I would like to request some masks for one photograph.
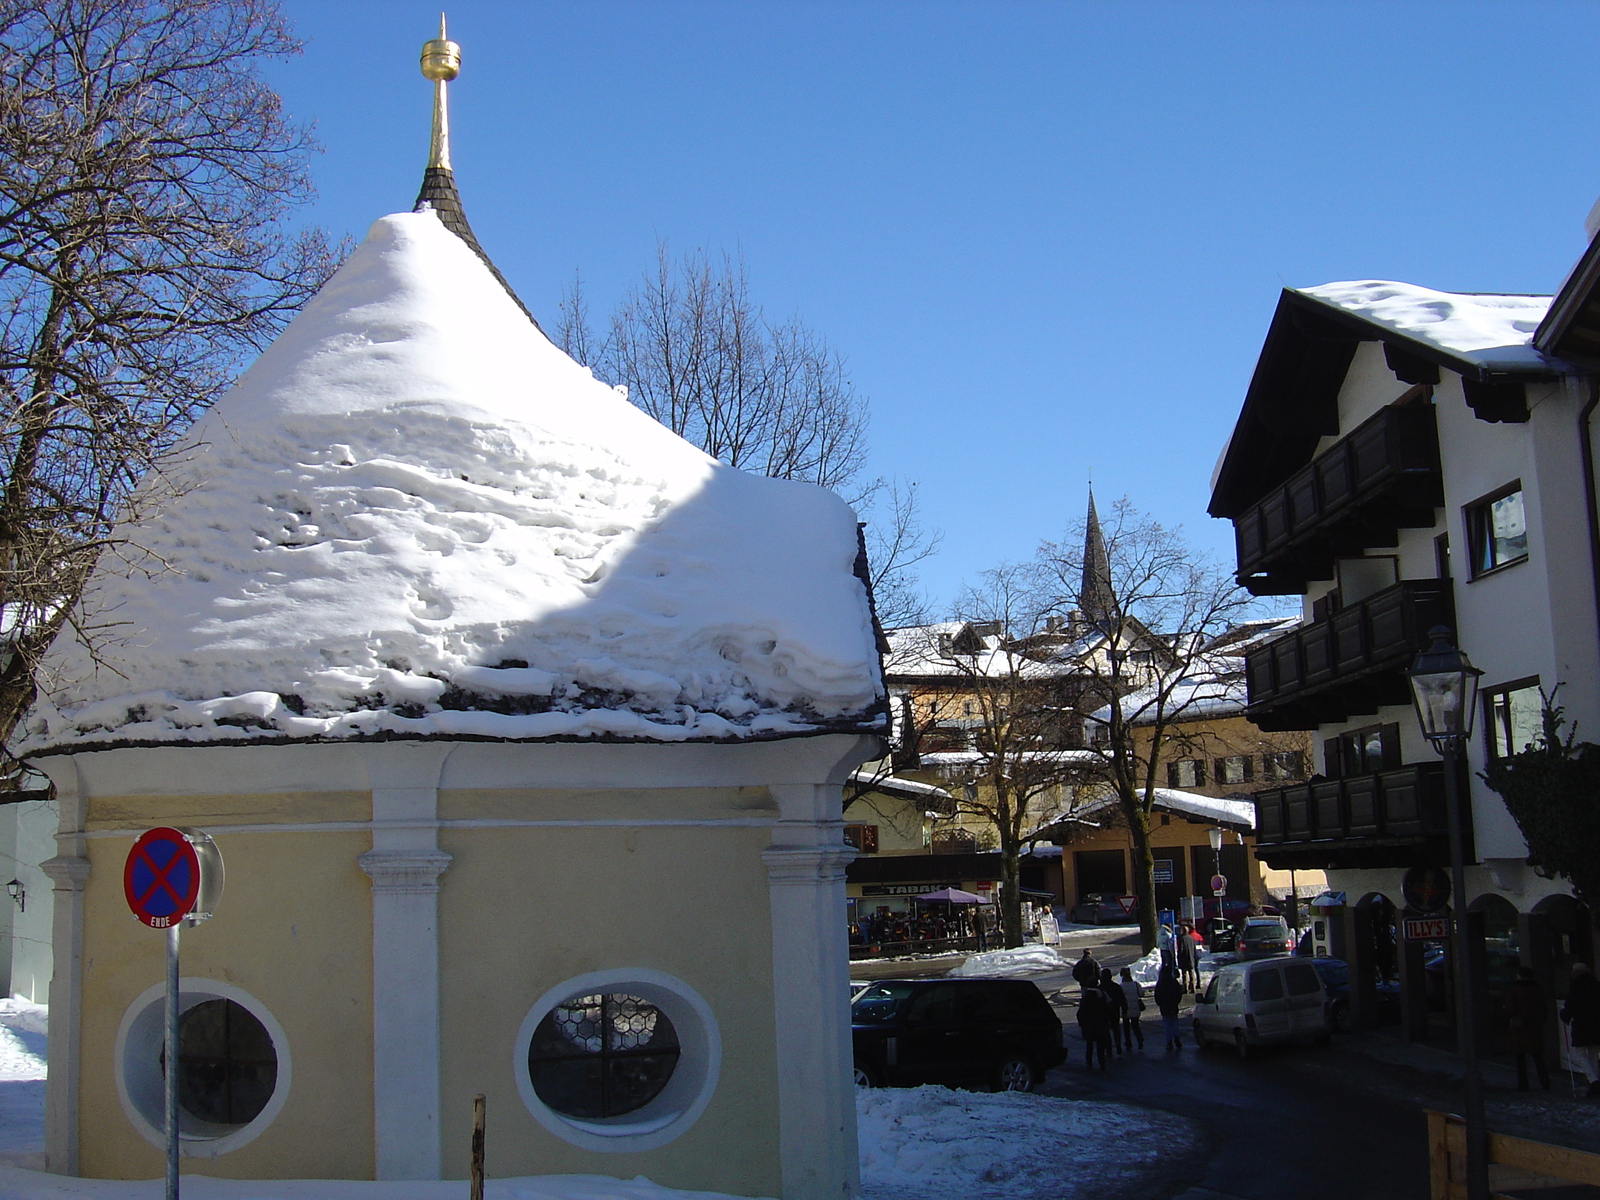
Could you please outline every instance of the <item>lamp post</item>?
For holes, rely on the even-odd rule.
[[[1463,821],[1460,809],[1459,780],[1466,743],[1471,734],[1480,672],[1454,644],[1451,630],[1441,625],[1428,631],[1433,644],[1417,656],[1408,672],[1421,732],[1444,759],[1445,791],[1455,909],[1452,925],[1458,1035],[1466,1077],[1465,1118],[1467,1200],[1489,1200],[1487,1138],[1482,1074],[1478,1058],[1477,1003],[1470,964],[1470,941],[1466,917],[1465,855]]]
[[[1213,883],[1221,877],[1220,862],[1220,851],[1224,831],[1219,827],[1214,827],[1207,831],[1214,858]],[[1217,914],[1214,925],[1208,932],[1209,937],[1214,938],[1220,930],[1223,916],[1222,901],[1225,889],[1213,887],[1213,891],[1217,904]],[[1211,948],[1215,950],[1214,941]]]

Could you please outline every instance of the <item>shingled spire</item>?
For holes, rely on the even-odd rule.
[[[448,136],[447,83],[460,75],[460,45],[447,39],[445,21],[442,13],[439,36],[425,43],[421,53],[420,65],[423,75],[434,83],[435,90],[429,160],[413,211],[432,210],[444,226],[464,242],[483,263],[517,305],[538,328],[538,323],[481,247],[469,225],[455,184],[450,161]]]
[[[1085,620],[1094,627],[1104,628],[1109,624],[1114,614],[1115,603],[1111,580],[1108,555],[1096,508],[1091,485],[1089,490],[1081,582],[1077,605]]]

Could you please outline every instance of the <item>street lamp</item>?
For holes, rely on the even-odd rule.
[[[1458,790],[1466,743],[1471,734],[1480,672],[1454,644],[1451,630],[1441,624],[1428,631],[1433,644],[1417,656],[1408,672],[1421,732],[1443,758],[1453,892],[1456,906],[1452,929],[1457,994],[1458,1036],[1466,1077],[1465,1133],[1468,1200],[1489,1200],[1487,1175],[1488,1153],[1483,1084],[1478,1057],[1477,1004],[1469,962],[1470,944],[1465,909],[1466,904],[1464,831]]]
[[[17,905],[20,911],[25,911],[25,888],[21,881],[15,878],[6,884],[6,889],[9,896]]]

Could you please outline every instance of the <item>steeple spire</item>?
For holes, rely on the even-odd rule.
[[[461,65],[460,45],[447,39],[445,17],[441,12],[439,36],[425,43],[420,56],[420,72],[435,85],[429,156],[414,211],[429,209],[435,212],[444,226],[462,240],[475,253],[518,306],[538,328],[538,323],[480,246],[468,223],[455,185],[450,161],[447,98],[447,83],[459,76]]]
[[[1089,489],[1081,581],[1078,606],[1085,620],[1093,626],[1104,628],[1113,617],[1115,606],[1107,551],[1097,513],[1091,484]]]

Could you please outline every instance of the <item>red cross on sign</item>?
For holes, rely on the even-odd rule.
[[[125,896],[132,912],[143,924],[158,929],[168,928],[188,916],[195,906],[201,886],[201,866],[194,848],[187,837],[178,829],[159,827],[148,830],[137,839],[127,859],[124,875]]]

